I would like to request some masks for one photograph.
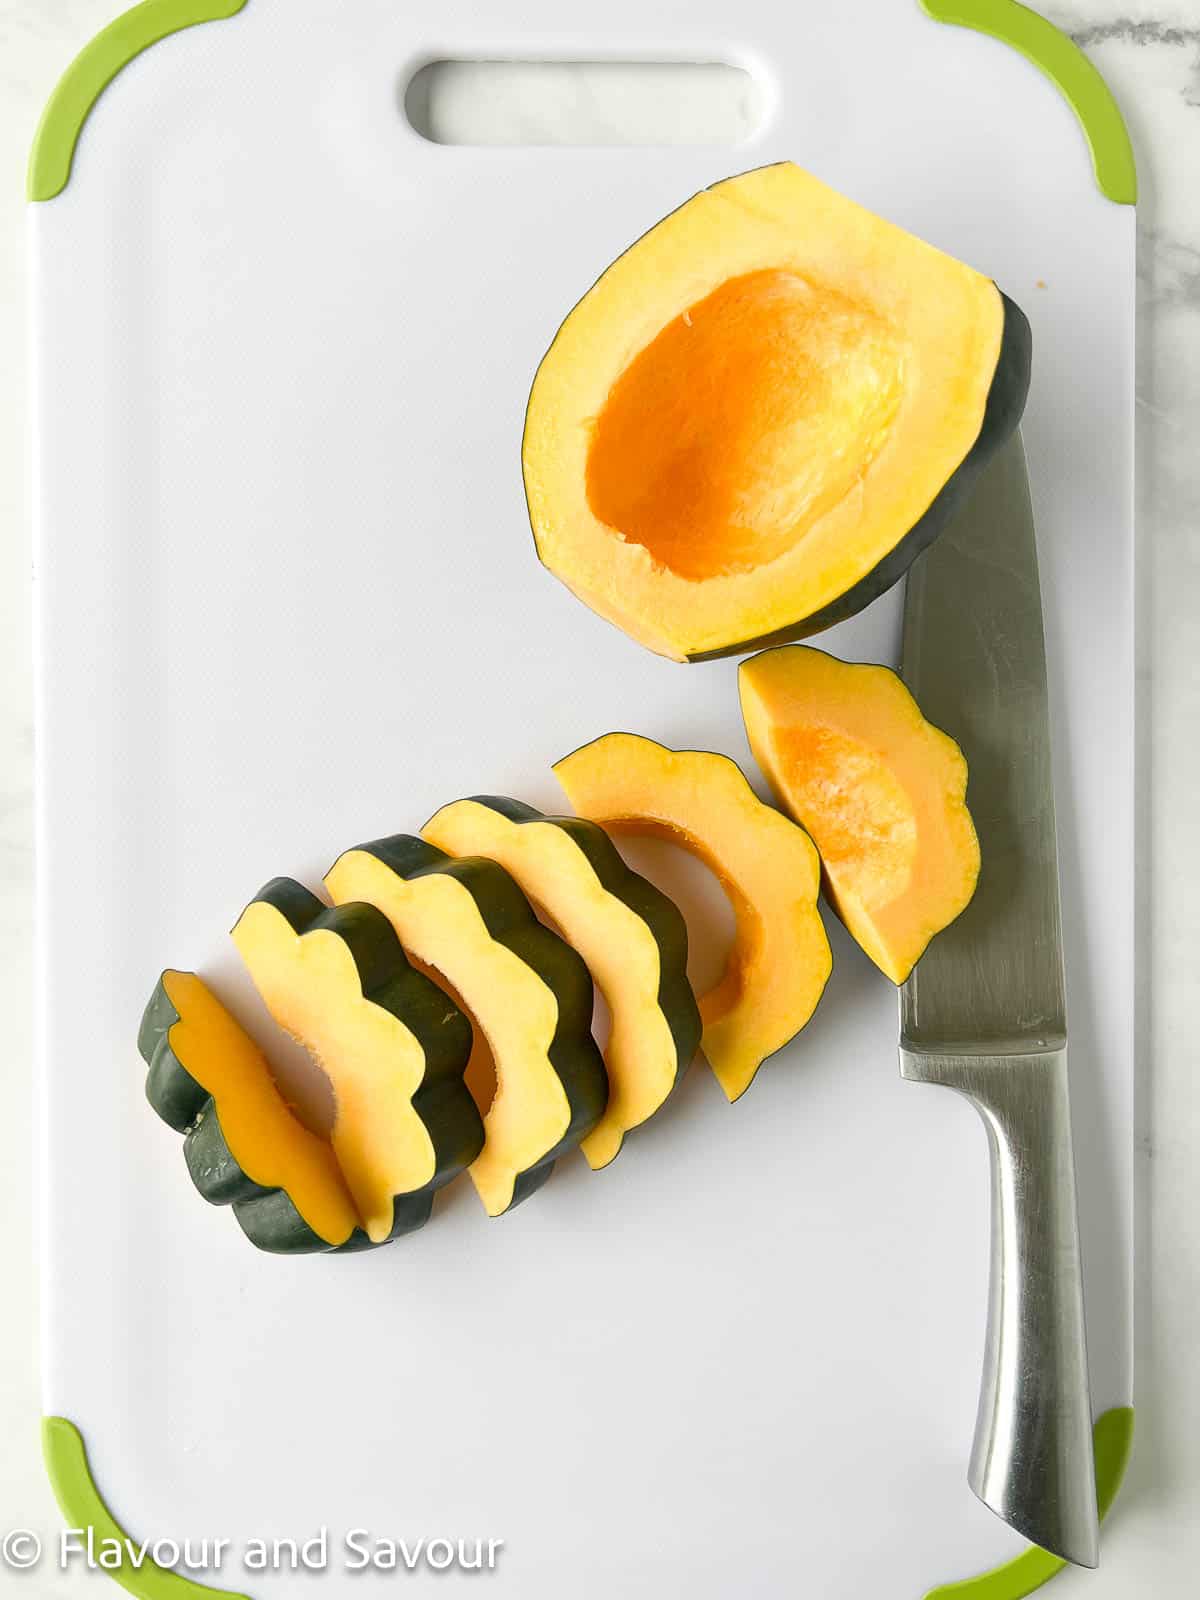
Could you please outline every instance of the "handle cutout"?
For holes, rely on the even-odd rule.
[[[410,125],[423,138],[436,144],[466,146],[736,146],[750,139],[762,123],[766,98],[754,76],[743,68],[720,62],[519,61],[446,59],[422,65],[405,86],[402,105]]]

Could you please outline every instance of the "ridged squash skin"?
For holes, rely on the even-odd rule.
[[[681,913],[666,895],[628,867],[603,829],[584,818],[547,816],[522,801],[487,795],[455,802],[441,809],[422,830],[427,841],[453,855],[481,855],[497,861],[583,957],[609,1009],[612,1026],[604,1053],[610,1088],[607,1108],[596,1127],[582,1141],[582,1151],[594,1170],[614,1160],[627,1132],[642,1124],[661,1107],[692,1060],[700,1041],[701,1019],[687,973],[687,927]]]
[[[402,834],[364,844],[341,855],[326,877],[326,887],[336,904],[362,900],[381,909],[412,956],[451,986],[490,1045],[496,1072],[495,1095],[483,1111],[484,1145],[469,1170],[486,1212],[495,1217],[522,1203],[547,1180],[557,1159],[575,1148],[599,1122],[609,1098],[604,1063],[590,1031],[595,997],[588,970],[578,953],[540,921],[513,879],[496,863],[481,857],[453,858],[417,836]]]

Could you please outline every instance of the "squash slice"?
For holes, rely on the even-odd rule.
[[[644,878],[629,869],[602,828],[582,818],[548,817],[520,801],[483,795],[443,807],[422,830],[426,840],[451,855],[483,855],[502,865],[537,908],[543,910],[585,961],[608,1006],[612,1025],[604,1055],[610,1085],[607,1110],[581,1145],[592,1169],[605,1167],[619,1152],[625,1133],[644,1122],[659,1109],[694,1056],[702,1032],[699,1013],[687,975],[687,930],[682,916],[671,901]]]
[[[980,871],[980,848],[966,802],[967,764],[955,741],[926,721],[909,691],[895,674],[883,666],[846,663],[809,647],[793,646],[767,651],[740,665],[739,685],[748,738],[759,764],[785,808],[810,834],[819,849],[829,901],[858,944],[895,984],[903,983],[933,936],[960,915],[972,897]]]
[[[792,164],[783,163],[736,176],[694,196],[630,247],[600,278],[563,324],[537,372],[528,407],[523,449],[524,483],[537,550],[544,564],[594,610],[656,653],[695,661],[811,634],[858,611],[891,586],[948,522],[991,456],[1017,427],[1028,389],[1031,339],[1027,319],[990,279],[848,200]]]
[[[163,974],[143,1018],[137,1044],[148,1066],[147,1099],[163,1121],[185,1137],[188,1169],[200,1193],[213,1204],[230,1204],[242,1229],[260,1249],[285,1254],[331,1251],[363,1244],[357,1212],[329,1144],[308,1131],[284,1101],[260,1048],[197,975],[168,969]]]
[[[370,1241],[377,1244],[411,1231],[430,1218],[435,1191],[460,1173],[483,1144],[480,1118],[463,1079],[473,1039],[469,1022],[442,989],[410,965],[387,918],[369,904],[344,904],[330,909],[303,886],[288,879],[274,879],[246,909],[233,931],[234,942],[274,1021],[307,1049],[330,1081],[336,1105],[331,1144]]]
[[[494,1098],[483,1110],[484,1144],[469,1170],[488,1215],[499,1215],[535,1191],[548,1177],[557,1158],[576,1146],[599,1121],[609,1096],[604,1064],[590,1031],[594,1000],[591,980],[580,956],[537,919],[526,898],[502,867],[476,856],[455,860],[416,836],[400,835],[357,847],[340,857],[324,880],[334,902],[363,901],[380,908],[414,958],[445,979],[462,999],[489,1045],[497,1074]]]
[[[731,1102],[747,1090],[763,1060],[784,1045],[808,1023],[833,967],[830,949],[817,906],[820,877],[816,850],[805,832],[756,797],[738,766],[726,756],[706,752],[669,750],[649,739],[626,733],[609,733],[558,762],[553,769],[575,809],[609,831],[647,834],[670,839],[699,857],[717,876],[733,905],[736,921],[735,941],[720,983],[698,998],[703,1025],[701,1048]]]

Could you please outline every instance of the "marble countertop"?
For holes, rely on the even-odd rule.
[[[1137,1439],[1133,1461],[1098,1574],[1064,1573],[1056,1592],[1116,1600],[1143,1593],[1172,1597],[1193,1593],[1200,1562],[1200,1367],[1194,1355],[1200,1316],[1200,1040],[1194,1020],[1200,995],[1200,897],[1195,890],[1200,858],[1193,822],[1200,779],[1200,209],[1200,0],[1044,0],[1039,8],[1074,37],[1099,64],[1126,114],[1139,159],[1137,420],[1139,573],[1140,987],[1148,1002],[1149,1034],[1140,1069],[1137,1124]],[[0,1431],[10,1444],[0,1455],[0,1530],[30,1528],[49,1538],[60,1523],[39,1460],[30,1051],[32,847],[28,440],[24,332],[23,178],[31,131],[62,66],[115,13],[119,0],[0,0],[0,345],[9,355],[0,368],[0,915],[0,998],[9,1021],[3,1072],[10,1133],[0,1179],[6,1225],[4,1265],[6,1315],[0,1322]],[[45,1570],[30,1580],[29,1593],[47,1597],[74,1592],[84,1578]]]

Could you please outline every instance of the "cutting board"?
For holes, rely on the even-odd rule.
[[[1024,429],[1040,545],[1053,702],[1075,1121],[1095,1412],[1131,1400],[1131,1198],[1134,999],[1132,396],[1134,210],[1101,193],[1073,110],[1053,83],[994,37],[938,24],[906,0],[780,6],[776,0],[610,0],[601,13],[542,0],[252,0],[234,16],[170,35],[129,62],[86,119],[67,186],[32,208],[37,460],[40,1064],[44,1108],[45,1410],[82,1430],[98,1490],[139,1536],[331,1537],[322,1595],[360,1593],[337,1554],[344,1533],[504,1540],[492,1574],[403,1574],[414,1594],[485,1581],[495,1595],[912,1597],[1018,1554],[1023,1545],[966,1490],[985,1314],[988,1206],[984,1136],[965,1101],[897,1078],[895,993],[831,920],[835,973],[816,1019],[732,1108],[699,1063],[666,1113],[600,1175],[574,1157],[528,1205],[488,1222],[467,1183],[447,1192],[430,1228],[386,1251],[342,1259],[262,1258],[190,1189],[178,1143],[147,1111],[134,1041],[142,1008],[164,964],[200,969],[259,1027],[225,932],[262,881],[283,872],[315,884],[342,847],[421,824],[444,801],[484,790],[563,810],[549,766],[561,754],[614,727],[733,755],[750,770],[731,662],[682,667],[648,655],[581,605],[536,563],[522,499],[518,446],[531,376],[562,318],[613,256],[690,194],[730,173],[785,158],[994,277],[1031,317],[1036,367]],[[768,108],[761,130],[741,148],[463,148],[426,143],[403,118],[403,84],[435,57],[729,60],[755,75]],[[850,659],[896,660],[900,589],[821,641]],[[260,1597],[295,1595],[291,1572],[247,1573],[233,1561],[205,1581]]]

